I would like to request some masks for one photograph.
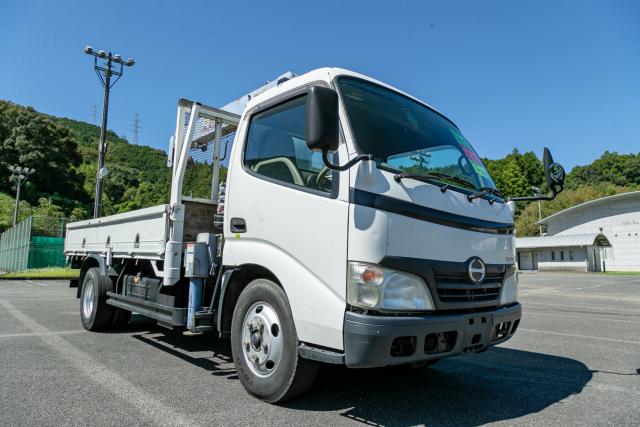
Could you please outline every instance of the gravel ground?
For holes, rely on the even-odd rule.
[[[515,338],[482,354],[462,356],[444,360],[428,369],[408,371],[400,369],[350,370],[339,367],[325,367],[309,395],[281,406],[267,405],[245,394],[231,363],[229,345],[209,336],[188,338],[156,328],[152,322],[135,315],[127,330],[117,333],[89,333],[81,328],[76,290],[63,281],[0,281],[0,425],[324,425],[382,425],[386,426],[445,425],[468,426],[488,423],[510,425],[640,425],[640,277],[559,273],[521,274],[520,300],[524,307],[524,318]]]

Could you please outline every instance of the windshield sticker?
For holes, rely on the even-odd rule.
[[[449,128],[449,129],[458,143],[459,143],[464,153],[470,162],[472,166],[476,173],[484,178],[490,179],[489,175],[481,160],[475,152],[470,144],[466,139],[460,132],[453,128]]]

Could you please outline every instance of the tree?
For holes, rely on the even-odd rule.
[[[533,152],[528,152],[521,154],[515,147],[512,152],[502,159],[493,160],[487,159],[483,159],[485,166],[493,178],[496,185],[501,192],[508,196],[527,196],[533,194],[532,187],[544,188],[545,183],[544,172],[542,163]]]
[[[3,138],[0,142],[0,169],[4,170],[10,165],[16,164],[24,167],[35,168],[37,172],[30,177],[31,187],[37,189],[37,192],[25,190],[25,198],[30,201],[37,201],[40,196],[58,194],[62,196],[83,200],[87,200],[86,194],[82,190],[82,178],[77,175],[75,168],[80,161],[77,151],[77,145],[67,129],[47,117],[36,112],[32,109],[12,107],[10,106],[3,107],[1,120],[4,124],[0,134]],[[0,188],[7,190],[12,189],[4,173],[0,182]]]
[[[503,164],[495,182],[497,186],[503,194],[510,196],[525,196],[531,194],[531,186],[527,180],[518,162],[515,158],[507,158]]]
[[[603,155],[590,164],[585,166],[577,166],[567,175],[567,184],[572,187],[576,187],[585,183],[594,185],[605,182],[620,186],[635,186],[640,185],[640,153],[636,154],[621,154],[614,152],[605,151]]]

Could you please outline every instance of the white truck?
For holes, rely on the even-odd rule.
[[[89,331],[122,328],[133,312],[156,319],[159,325],[195,334],[210,331],[231,340],[233,360],[246,391],[267,402],[281,402],[301,394],[312,385],[320,363],[343,364],[353,369],[405,364],[422,366],[466,352],[481,352],[512,337],[518,326],[522,309],[518,302],[513,213],[516,204],[499,193],[477,154],[453,122],[420,100],[364,75],[337,68],[321,68],[297,77],[289,75],[231,105],[243,109],[241,115],[185,100],[179,102],[176,131],[171,150],[172,186],[169,204],[68,224],[65,252],[73,267],[81,269],[78,291],[82,324]],[[545,171],[551,195],[536,197],[550,199],[562,190],[564,171],[545,148]],[[220,172],[228,161],[222,231],[214,226]],[[187,193],[185,185],[210,182],[210,195]],[[222,156],[222,141],[234,135],[230,156]],[[194,164],[209,174],[189,174]],[[203,153],[208,159],[197,163]]]

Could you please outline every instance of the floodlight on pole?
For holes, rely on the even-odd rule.
[[[120,54],[107,53],[103,50],[98,50],[96,53],[91,46],[87,45],[84,49],[85,53],[94,57],[94,69],[104,89],[103,101],[102,122],[100,135],[98,165],[96,176],[95,203],[94,204],[94,218],[102,217],[102,197],[103,179],[105,175],[104,158],[106,154],[106,139],[107,127],[108,107],[110,90],[120,78],[123,74],[123,70],[124,66],[133,66],[135,62],[131,57],[125,62]],[[116,77],[113,81],[111,79],[112,75]],[[99,62],[99,58],[105,60]],[[118,64],[119,68],[113,65]]]
[[[11,165],[8,168],[11,173],[10,177],[10,181],[14,182],[16,187],[16,200],[14,210],[13,222],[13,226],[16,226],[19,211],[19,207],[21,190],[22,185],[26,182],[31,174],[35,173],[35,169],[26,167],[15,166]]]

